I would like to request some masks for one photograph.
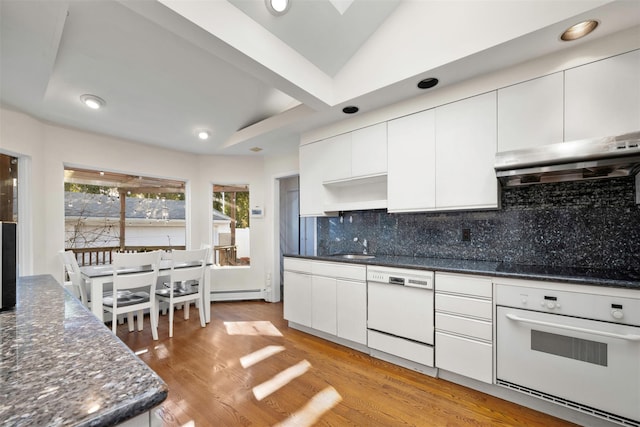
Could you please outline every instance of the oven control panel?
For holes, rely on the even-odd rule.
[[[563,289],[557,289],[545,283],[545,288],[516,286],[496,284],[496,301],[497,305],[584,318],[631,325],[640,326],[640,292],[633,290],[629,290],[629,296],[621,296],[619,291],[607,295],[603,287],[603,294],[594,294],[592,286],[589,293],[578,292],[579,288],[576,284],[576,292]]]

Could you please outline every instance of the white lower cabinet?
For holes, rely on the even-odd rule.
[[[435,278],[435,363],[436,367],[487,383],[493,383],[493,343],[492,282],[491,278],[469,275],[437,272]]]
[[[311,275],[286,271],[284,273],[284,292],[285,296],[284,303],[284,319],[306,326],[311,326],[311,294],[312,290],[311,283]]]
[[[331,277],[317,276],[312,276],[311,282],[312,284],[311,323],[311,328],[334,335],[337,335],[337,311],[336,288],[336,279]]]
[[[362,344],[367,344],[367,331],[366,327],[367,317],[367,293],[366,284],[360,281],[340,280],[336,280],[337,290],[336,296],[337,304],[337,333],[338,337],[342,338]]]
[[[284,318],[289,321],[312,329],[363,345],[367,344],[367,333],[366,324],[367,320],[366,267],[362,265],[307,260],[285,257],[284,266]]]
[[[436,367],[444,369],[471,378],[487,383],[491,384],[493,380],[492,371],[492,357],[493,349],[492,344],[478,340],[436,331]]]

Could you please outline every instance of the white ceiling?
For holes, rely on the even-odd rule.
[[[0,100],[4,107],[19,110],[46,121],[152,145],[201,154],[262,155],[297,143],[300,133],[347,117],[340,111],[346,105],[358,105],[363,113],[408,98],[427,95],[415,87],[419,79],[437,76],[443,86],[569,47],[557,38],[564,28],[584,18],[597,18],[601,24],[589,40],[640,24],[640,1],[570,0],[374,0],[293,0],[288,14],[278,17],[268,14],[263,0],[0,0]],[[78,98],[88,92],[106,99],[106,108],[95,112],[84,107]],[[211,130],[212,138],[203,142],[194,137],[196,130]],[[264,149],[258,154],[249,151],[254,146]]]

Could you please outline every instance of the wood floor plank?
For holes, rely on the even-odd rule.
[[[331,426],[493,426],[569,427],[573,424],[441,379],[433,378],[371,357],[365,354],[289,328],[282,316],[282,303],[251,302],[212,303],[212,319],[205,329],[200,327],[197,310],[191,305],[190,320],[185,320],[179,311],[174,320],[174,338],[168,338],[168,316],[160,316],[159,341],[152,341],[147,318],[145,331],[129,333],[126,325],[119,325],[117,335],[168,383],[170,394],[158,410],[167,427],[191,425],[200,426],[273,426],[290,421],[292,416],[305,417],[299,411],[318,401],[317,414],[310,410],[305,415],[318,420],[314,425]],[[310,368],[261,400],[256,399],[253,388],[268,381],[287,369],[304,361],[310,364]],[[241,358],[270,346],[281,346],[285,348],[246,368],[239,362]],[[266,322],[276,328],[282,336],[258,335],[267,325],[263,323],[243,324],[234,322]],[[225,321],[238,328],[246,327],[246,334],[230,335],[225,326]],[[339,396],[338,401],[326,401],[327,397],[336,398],[335,391]]]

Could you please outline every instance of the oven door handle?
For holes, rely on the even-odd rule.
[[[611,333],[609,332],[577,327],[542,321],[524,318],[513,314],[507,313],[506,317],[514,321],[531,324],[550,327],[572,331],[585,333],[626,340],[631,341],[640,341],[640,335]]]

